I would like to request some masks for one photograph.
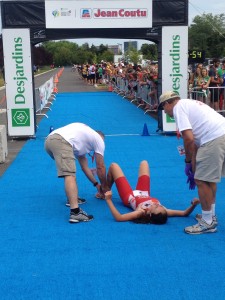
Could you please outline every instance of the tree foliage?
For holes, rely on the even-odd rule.
[[[125,55],[125,60],[127,60],[129,62],[131,62],[135,64],[136,65],[140,63],[141,61],[141,57],[139,51],[137,51],[137,50],[133,48],[134,49],[128,49],[127,53]],[[127,59],[126,58],[127,56]]]
[[[141,52],[136,50],[133,46],[131,42],[130,44],[129,42],[127,51],[125,51],[124,56],[124,61],[127,63],[132,63],[136,65],[137,64],[141,62],[141,55],[140,57]]]
[[[52,62],[49,62],[50,64],[53,63],[57,66],[76,64],[81,64],[86,63],[90,64],[93,63],[97,63],[102,60],[107,61],[113,61],[113,53],[107,49],[109,47],[102,44],[98,47],[91,45],[91,48],[88,43],[84,43],[83,45],[79,46],[75,43],[68,41],[48,41],[50,42],[45,42],[40,46],[48,53],[52,54]]]
[[[211,14],[207,14],[199,15],[194,18],[192,23],[189,28],[189,49],[196,50],[205,50],[206,54],[206,57],[216,57],[221,58],[225,56],[225,14],[220,14],[214,16],[210,13]]]
[[[98,57],[98,61],[97,61],[98,63],[103,60],[103,61],[112,62],[114,61],[114,56],[113,52],[109,50],[105,50],[103,53],[99,53]]]
[[[143,44],[140,51],[142,52],[143,56],[144,59],[153,60],[157,60],[158,58],[157,49],[157,45],[155,44]]]
[[[42,46],[38,47],[33,47],[33,57],[34,59],[33,64],[41,66],[48,65],[52,64],[53,60],[53,56],[50,52],[46,51],[47,50],[43,47]]]

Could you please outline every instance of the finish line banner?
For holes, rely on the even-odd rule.
[[[71,0],[69,1],[45,0],[45,6],[46,28],[55,28],[59,29],[64,28],[78,29],[89,28],[152,28],[152,0],[116,0],[112,1],[104,0],[95,0],[89,1]]]
[[[35,132],[34,118],[33,93],[32,66],[31,61],[30,36],[30,29],[17,29],[2,29],[3,41],[4,60],[6,89],[7,107],[8,131],[9,136],[18,137],[33,136]]]

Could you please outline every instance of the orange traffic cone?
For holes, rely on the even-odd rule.
[[[55,74],[54,83],[58,83],[59,82],[57,74],[56,76]]]
[[[108,91],[110,92],[114,91],[113,90],[112,84],[110,83],[109,82]]]

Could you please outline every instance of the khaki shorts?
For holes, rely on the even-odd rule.
[[[196,179],[208,182],[212,182],[216,183],[221,181],[221,177],[225,177],[225,135],[222,136],[216,139],[206,143],[199,148],[197,152],[196,161],[196,166],[195,179]]]
[[[58,177],[63,177],[68,175],[73,176],[75,176],[76,169],[75,158],[72,147],[65,139],[58,134],[53,134],[48,137],[45,142],[45,148],[46,152],[50,155],[52,159],[54,159],[56,163],[57,173]]]

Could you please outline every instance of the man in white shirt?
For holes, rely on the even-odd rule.
[[[185,157],[186,168],[185,166],[185,172],[192,188],[197,185],[199,197],[202,209],[202,214],[196,216],[198,223],[194,225],[185,228],[185,232],[191,234],[197,234],[213,232],[217,232],[217,218],[215,214],[215,204],[217,184],[221,179],[221,177],[225,177],[225,118],[207,105],[199,101],[187,99],[180,99],[179,95],[172,91],[166,91],[160,97],[159,109],[164,109],[165,113],[174,118],[176,123],[177,128],[183,137],[186,159]]]
[[[102,132],[94,130],[88,126],[82,123],[72,123],[53,131],[49,134],[45,142],[45,149],[50,156],[55,160],[58,176],[64,178],[66,195],[70,205],[70,217],[69,222],[74,223],[92,220],[93,216],[86,213],[78,207],[78,190],[76,180],[76,167],[75,160],[78,160],[84,173],[101,194],[109,190],[106,181],[106,170],[104,162],[104,149],[105,151],[104,135]],[[94,157],[96,161],[97,175],[100,181],[100,185],[96,180],[91,170],[88,166],[86,155],[93,151],[94,153]]]

